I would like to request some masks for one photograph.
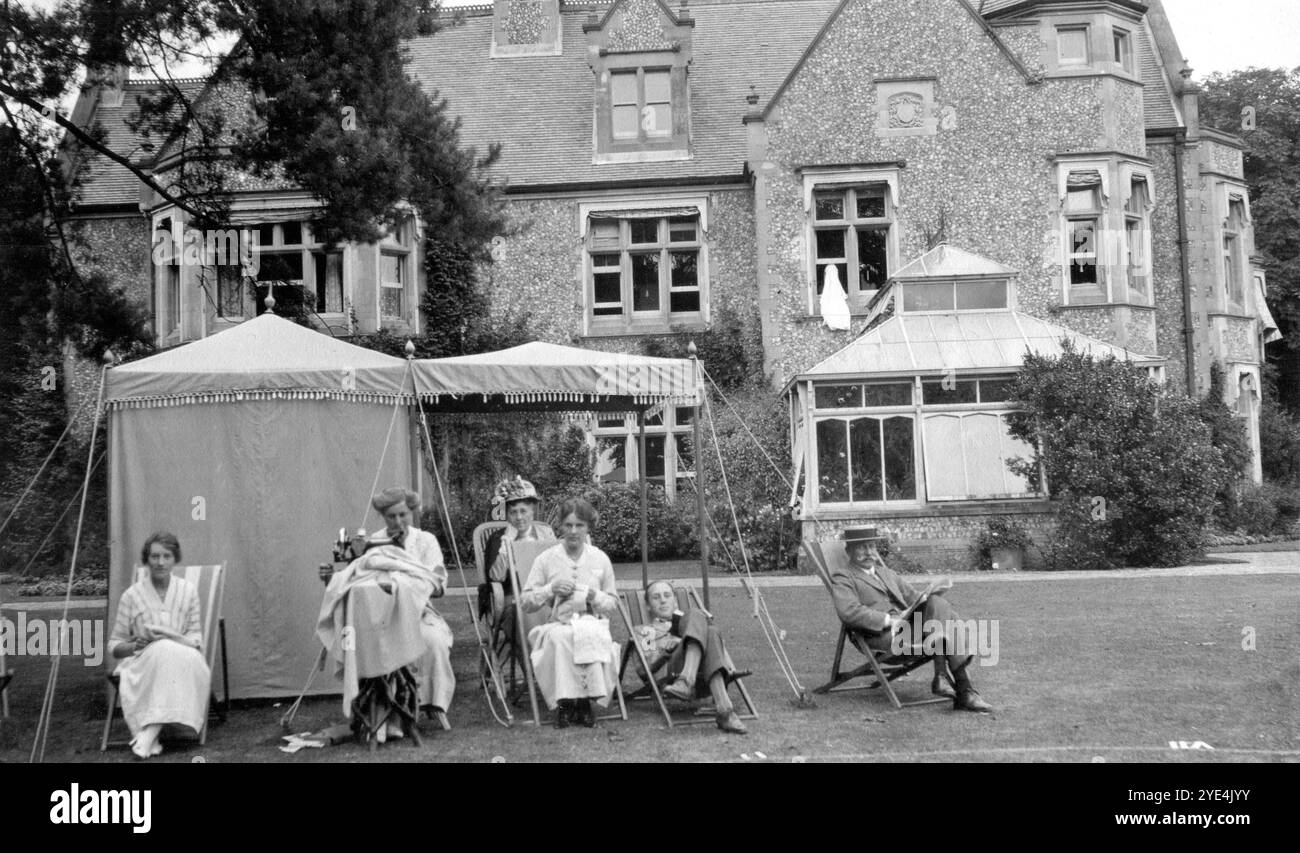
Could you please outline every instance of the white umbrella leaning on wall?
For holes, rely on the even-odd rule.
[[[820,296],[820,312],[827,327],[833,330],[850,330],[850,311],[845,291],[839,280],[837,267],[833,264],[826,267],[822,292]]]

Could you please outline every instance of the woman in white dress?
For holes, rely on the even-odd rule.
[[[163,752],[158,738],[164,724],[178,724],[198,732],[203,727],[211,675],[201,649],[202,629],[198,591],[192,584],[171,574],[182,554],[177,537],[163,531],[149,536],[140,556],[148,568],[148,576],[126,589],[120,600],[110,642],[113,656],[118,659],[119,693],[124,717],[133,735],[132,750],[142,760]]]
[[[589,532],[599,519],[593,507],[583,499],[571,499],[560,507],[562,541],[537,557],[518,600],[525,612],[535,612],[548,605],[552,607],[550,620],[530,631],[531,661],[546,704],[556,711],[556,725],[561,729],[576,721],[590,728],[596,722],[591,700],[607,707],[616,685],[618,648],[609,637],[607,621],[585,618],[592,615],[607,616],[617,609],[616,586],[612,565],[604,552],[589,543]]]

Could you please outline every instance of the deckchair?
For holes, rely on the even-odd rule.
[[[635,640],[635,628],[650,621],[644,595],[629,591],[621,594],[621,602],[628,615],[629,637],[623,648],[619,671],[619,680],[623,679],[633,655],[638,654],[641,659],[640,671],[645,673],[642,686],[627,695],[628,701],[655,699],[671,729],[675,722],[690,725],[713,722],[712,712],[706,708],[697,709],[689,718],[674,720],[664,700],[663,687],[670,683],[666,674],[660,675],[670,658],[663,656],[650,670],[646,669],[647,661]],[[673,586],[679,609],[684,613],[696,608],[703,611],[712,623],[712,615],[707,611],[693,586]],[[743,719],[758,719],[758,712],[742,679],[737,678],[733,683],[738,690],[746,710],[738,715]],[[727,664],[730,669],[737,669],[724,643]]]
[[[0,643],[0,718],[7,718],[9,715],[8,683],[12,680],[14,673],[8,670],[5,662],[4,643]],[[0,615],[4,611],[0,607]],[[4,601],[0,599],[0,606]]]
[[[919,700],[901,701],[891,682],[930,662],[931,658],[923,655],[919,646],[909,646],[910,654],[898,655],[874,650],[869,646],[866,635],[841,623],[829,682],[814,689],[813,693],[824,694],[836,691],[882,688],[895,709],[947,702],[951,702],[952,698],[934,697]],[[832,593],[832,573],[848,570],[848,559],[843,542],[838,539],[819,542],[802,542],[803,548],[828,593]],[[849,670],[840,669],[847,640],[867,660],[864,664]],[[873,683],[848,686],[846,682],[869,675],[874,677]]]
[[[222,614],[222,600],[225,576],[224,564],[212,565],[177,566],[173,568],[173,576],[183,578],[198,589],[202,630],[202,649],[209,669],[215,676],[215,663],[218,650],[221,656],[222,696],[223,708],[217,706],[214,695],[210,694],[209,709],[217,708],[217,718],[223,722],[229,707],[229,689],[227,663],[225,626]],[[116,713],[120,706],[118,693],[119,677],[115,674],[109,675],[108,713],[105,721],[101,742],[101,753],[109,747],[126,745],[127,741],[110,742],[111,727]],[[199,733],[199,745],[205,744],[208,727],[208,714]],[[146,578],[149,570],[143,566],[136,569],[135,581]]]
[[[539,705],[539,691],[531,659],[531,649],[528,639],[529,632],[535,627],[549,620],[551,607],[547,606],[528,614],[522,606],[516,606],[516,648],[523,669],[534,724],[541,726],[542,721]],[[507,545],[508,565],[514,589],[521,592],[524,588],[523,583],[540,553],[556,545],[555,541],[529,541],[514,541]],[[619,711],[601,715],[596,719],[627,719],[627,712],[621,685],[616,682],[615,689]],[[619,610],[627,628],[627,615],[620,602]]]

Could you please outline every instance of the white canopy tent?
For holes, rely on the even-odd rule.
[[[322,591],[313,568],[325,559],[340,526],[374,525],[368,502],[374,486],[420,483],[421,462],[416,413],[511,411],[634,411],[643,424],[646,413],[663,405],[699,405],[703,394],[692,361],[601,353],[539,342],[476,356],[407,362],[339,341],[268,313],[194,343],[109,370],[105,397],[109,418],[110,540],[110,615],[131,578],[143,542],[154,529],[169,529],[181,540],[184,563],[226,563],[225,606],[231,696],[294,696],[319,649],[312,631]],[[314,692],[331,692],[328,682]]]
[[[312,628],[320,606],[321,588],[314,571],[340,527],[367,524],[368,502],[377,473],[381,486],[414,482],[418,471],[408,418],[394,415],[407,365],[402,360],[346,344],[268,313],[198,342],[109,370],[106,393],[109,427],[110,532],[110,612],[114,610],[140,559],[139,549],[152,530],[168,529],[181,540],[183,563],[227,564],[224,604],[230,684],[232,697],[292,695],[300,689],[303,674],[319,650]]]

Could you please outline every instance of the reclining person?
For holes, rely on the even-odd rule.
[[[843,537],[849,561],[847,570],[831,569],[832,594],[838,615],[844,625],[863,634],[872,650],[890,653],[895,632],[909,629],[908,621],[898,615],[917,602],[922,594],[884,564],[875,543],[884,539],[871,527],[845,529]],[[988,712],[994,709],[978,695],[972,684],[967,670],[974,656],[960,654],[953,626],[959,618],[945,597],[933,592],[916,611],[922,616],[924,626],[934,620],[944,627],[944,654],[934,657],[935,674],[932,683],[932,693],[941,696],[953,695],[944,678],[945,668],[952,673],[957,689],[954,698],[954,709],[977,712]]]
[[[749,674],[731,669],[718,630],[709,623],[707,615],[698,608],[684,614],[677,610],[677,597],[669,581],[655,581],[645,590],[645,598],[652,618],[649,623],[638,626],[636,639],[645,654],[652,669],[666,656],[669,676],[676,679],[663,690],[668,695],[683,701],[693,701],[702,687],[707,690],[714,700],[717,728],[727,732],[746,734],[747,728],[736,713],[726,688],[732,681]]]

